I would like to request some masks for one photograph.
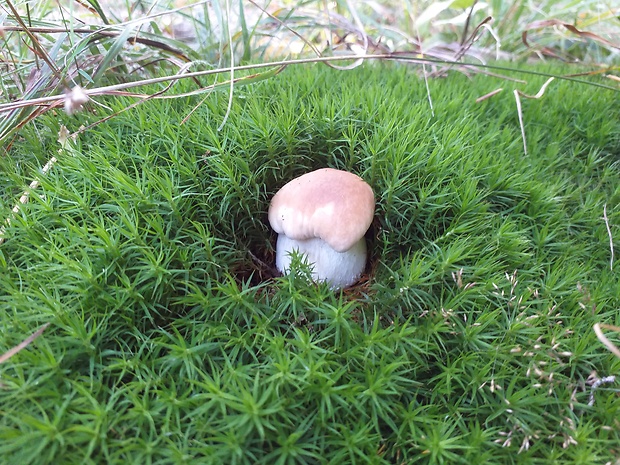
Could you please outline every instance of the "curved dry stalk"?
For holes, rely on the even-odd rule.
[[[618,332],[620,332],[620,327],[612,325],[596,323],[593,327],[593,329],[598,339],[616,356],[620,358],[620,349],[607,338],[602,332],[602,328]]]
[[[523,141],[524,150],[524,154],[527,155],[528,153],[527,148],[527,144],[525,131],[522,114],[522,110],[521,105],[520,96],[530,99],[538,99],[542,97],[547,87],[555,78],[551,77],[546,81],[540,89],[538,93],[533,96],[526,94],[519,90],[515,90],[513,91],[515,98],[517,107],[518,117],[519,122]]]
[[[83,89],[86,94],[90,97],[101,95],[108,95],[114,91],[122,90],[165,82],[174,81],[185,78],[192,78],[224,73],[230,73],[230,68],[219,68],[219,69],[199,71],[188,73],[178,73],[174,75],[155,78],[90,89]],[[236,66],[234,71],[239,71],[257,69],[271,67],[279,67],[284,65],[310,63],[321,62],[342,61],[356,59],[360,57],[356,55],[344,55],[332,57],[317,57],[305,59],[285,60],[248,65]],[[51,96],[13,102],[5,104],[0,104],[0,113],[14,110],[20,108],[34,106],[47,105],[51,103],[58,103],[63,101],[64,95]],[[391,54],[378,54],[376,55],[369,55],[364,58],[369,59],[391,59],[411,61],[420,63],[424,61],[429,62],[435,60],[427,59],[408,58],[403,56],[396,57]],[[446,63],[443,61],[437,61],[440,63]]]
[[[521,103],[519,95],[519,91],[515,89],[513,92],[515,97],[517,109],[518,119],[520,127],[523,142],[524,154],[526,157],[528,153],[527,148],[527,143],[522,114],[522,110]]]
[[[116,91],[187,78],[192,78],[230,72],[230,68],[220,68],[218,69],[199,71],[155,78],[83,90],[90,97],[101,95],[110,95]],[[304,58],[306,59],[283,60],[247,65],[236,66],[234,71],[240,71],[300,64],[319,63],[325,63],[333,61],[343,61],[360,59],[358,55],[341,55],[339,56]],[[459,63],[448,60],[442,60],[425,57],[420,58],[418,54],[392,53],[376,54],[363,56],[365,60],[391,60],[423,64],[464,65],[463,63]],[[0,113],[31,106],[37,106],[62,103],[64,95],[51,96],[0,104]],[[554,76],[558,78],[568,80],[618,92],[619,88],[595,82],[584,81],[567,76]],[[499,66],[467,63],[466,66],[513,71],[509,68]],[[536,75],[540,73],[523,70],[517,70],[522,73]]]
[[[544,95],[545,91],[548,86],[555,78],[556,77],[551,77],[542,85],[538,93],[532,96],[524,93],[518,90],[514,91],[517,92],[522,96],[529,99],[539,99]]]
[[[611,254],[610,261],[610,270],[614,271],[613,270],[614,254],[614,249],[613,238],[607,215],[607,204],[604,205],[603,213],[603,217],[606,227],[609,239],[610,249]]]

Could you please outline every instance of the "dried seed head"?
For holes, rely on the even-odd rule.
[[[72,90],[65,93],[64,107],[65,111],[68,115],[72,115],[77,112],[81,110],[83,106],[89,99],[88,95],[84,91],[80,86],[75,86]]]

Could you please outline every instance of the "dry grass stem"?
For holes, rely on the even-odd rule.
[[[533,96],[531,96],[522,92],[517,90],[516,92],[517,92],[522,96],[529,99],[538,99],[542,97],[547,87],[555,78],[551,77],[542,85],[538,93]]]
[[[51,323],[47,323],[42,326],[34,333],[27,338],[19,344],[0,356],[0,363],[4,363],[13,356],[25,348],[41,335],[44,331],[49,325]]]
[[[18,213],[22,205],[27,204],[29,197],[29,191],[24,191],[22,195],[12,210],[10,216],[5,219],[5,223],[0,229],[0,245],[4,244],[5,238],[6,227],[11,223],[12,216]],[[44,166],[42,169],[42,175],[45,175],[53,166],[57,162],[57,158],[53,156]],[[39,186],[40,182],[37,178],[31,182],[29,186],[30,190],[34,190]]]
[[[602,328],[620,332],[620,327],[604,324],[596,323],[593,327],[595,333],[599,340],[615,355],[620,358],[620,350],[602,333]]]
[[[542,97],[547,87],[555,78],[551,77],[546,81],[540,89],[538,93],[533,96],[524,93],[518,90],[514,90],[514,93],[516,101],[519,122],[523,141],[524,149],[524,154],[527,155],[528,154],[526,136],[523,122],[522,111],[520,96],[530,99],[538,99]]]
[[[6,228],[11,222],[12,217],[19,212],[21,205],[27,204],[29,197],[29,191],[24,191],[22,195],[12,210],[9,217],[6,218],[4,224],[0,229],[0,245],[4,244]],[[55,156],[52,156],[42,168],[41,173],[44,177],[47,174],[58,160]],[[64,148],[69,135],[66,127],[62,126],[60,130],[58,140],[63,148]],[[37,189],[40,184],[40,179],[35,179],[29,184],[29,189],[32,190]]]
[[[213,69],[181,74],[177,73],[171,76],[165,76],[120,84],[89,89],[84,89],[85,94],[90,97],[101,95],[112,95],[116,92],[121,90],[166,82],[230,72],[229,68]],[[240,71],[301,64],[316,63],[327,63],[335,61],[360,60],[359,55],[341,55],[329,57],[318,57],[289,60],[281,60],[248,65],[236,66],[234,71]],[[428,64],[456,65],[469,67],[473,64],[464,65],[461,63],[444,60],[394,53],[380,54],[365,55],[363,60],[390,60],[416,63],[421,65]],[[0,113],[33,106],[61,105],[64,101],[64,95],[51,96],[0,104]],[[593,86],[606,89],[617,90],[616,88],[597,83],[589,83]],[[563,77],[569,80],[569,75]]]
[[[480,97],[475,100],[476,103],[479,103],[490,98],[499,93],[503,91],[503,88],[499,88],[495,90]]]
[[[89,89],[83,89],[86,95],[90,97],[101,95],[110,95],[114,92],[131,88],[139,87],[171,81],[177,81],[181,79],[207,76],[226,72],[230,72],[230,68],[219,68],[193,72],[189,73],[180,72],[171,76],[163,76],[161,77]],[[236,66],[234,71],[242,71],[273,67],[278,67],[295,64],[304,64],[318,62],[325,63],[333,61],[338,61],[355,60],[359,59],[359,55],[341,55],[343,56],[323,57],[317,57],[305,59],[287,60],[282,60],[248,65]],[[0,104],[0,113],[31,106],[40,106],[52,104],[59,105],[64,102],[65,95],[56,95],[52,96],[18,101],[4,104]],[[390,54],[365,55],[364,59],[383,59],[404,60],[417,63],[430,62],[434,62],[447,63],[444,61],[439,61],[426,58],[424,60],[414,57],[397,56]]]
[[[527,151],[527,147],[526,136],[523,123],[521,103],[518,90],[513,90],[516,102],[519,122],[522,136],[523,143],[524,153],[527,157],[528,152]]]
[[[603,217],[606,227],[609,238],[610,248],[611,253],[610,262],[610,270],[613,270],[614,254],[613,238],[609,223],[609,221],[607,215],[607,204],[604,205]]]

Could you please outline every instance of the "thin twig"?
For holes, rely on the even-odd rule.
[[[607,230],[609,238],[610,248],[611,253],[610,264],[610,270],[613,270],[614,254],[613,238],[608,219],[607,214],[607,204],[604,205],[603,217]]]
[[[199,71],[180,75],[165,76],[138,81],[84,90],[88,96],[107,95],[112,91],[122,90],[186,78],[193,78],[228,72],[229,68]],[[328,57],[318,57],[290,60],[285,60],[238,66],[234,69],[238,71],[265,68],[278,66],[315,63],[324,63],[333,61],[360,60],[360,55],[340,55]],[[446,60],[435,59],[427,57],[422,58],[400,53],[379,54],[365,55],[363,59],[391,60],[416,63],[433,63],[441,65],[456,65],[463,66],[463,64]],[[0,104],[0,112],[12,111],[18,108],[41,105],[46,105],[63,99],[63,95],[51,96]],[[617,87],[608,86],[595,82],[588,82],[561,75],[561,79],[590,85],[601,88],[618,91]],[[492,69],[506,69],[501,67],[492,65],[484,65],[470,63],[466,65]],[[523,73],[528,73],[528,70],[518,70]],[[532,71],[528,74],[537,74]]]
[[[200,102],[193,107],[181,121],[181,125],[185,124],[192,115],[206,100],[210,96],[210,92],[216,88],[224,85],[228,82],[226,81],[219,84],[214,84],[191,91],[179,94],[169,95],[167,96],[163,95],[154,97],[158,99],[175,99],[175,98],[192,96],[209,92],[207,95],[202,98]],[[257,73],[253,75],[235,78],[233,83],[238,83],[248,79],[254,78],[261,75],[261,73]],[[281,66],[273,72],[272,76],[279,74],[286,66]],[[145,101],[147,95],[142,95],[141,98]],[[265,72],[266,75],[269,72]]]
[[[22,205],[24,205],[28,202],[30,191],[37,189],[40,184],[40,178],[36,178],[29,184],[29,190],[24,191],[22,195],[12,210],[9,216],[5,220],[4,225],[0,227],[0,245],[2,245],[5,240],[5,235],[6,227],[10,225],[12,219],[20,210]],[[60,129],[58,141],[60,142],[61,148],[58,152],[59,154],[65,149],[69,133],[66,127],[63,124]],[[49,172],[58,160],[56,156],[52,156],[41,170],[41,175],[44,176]]]
[[[118,111],[108,115],[95,122],[88,125],[80,127],[78,130],[71,134],[71,137],[75,137],[80,134],[124,112],[136,107],[145,102],[159,97],[166,93],[166,92],[178,81],[174,80],[167,84],[166,87],[154,93],[149,95],[141,96],[139,100],[125,107]],[[183,72],[183,70],[188,69],[188,64],[186,64],[180,72]]]
[[[47,323],[42,326],[34,333],[20,343],[19,344],[0,356],[0,363],[4,363],[13,356],[25,348],[41,335],[44,331],[51,323]]]
[[[212,69],[187,73],[178,73],[171,76],[165,76],[137,81],[90,89],[83,89],[88,96],[107,95],[112,91],[115,91],[172,81],[188,78],[193,78],[229,72],[229,68]],[[356,55],[341,55],[343,56],[323,57],[317,57],[304,59],[288,60],[282,60],[278,61],[245,65],[235,67],[236,71],[252,70],[263,68],[275,67],[292,64],[306,64],[318,62],[323,63],[331,61],[342,61],[356,59],[360,57]],[[44,105],[64,99],[64,95],[51,96],[13,102],[4,104],[0,104],[0,112],[12,111],[19,108],[40,105]],[[394,56],[391,54],[379,54],[377,55],[370,55],[363,58],[382,59],[392,59],[415,62],[430,61],[436,61],[427,58],[424,60],[412,57]],[[445,61],[437,61],[439,63],[445,63]]]

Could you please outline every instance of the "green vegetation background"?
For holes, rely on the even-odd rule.
[[[620,364],[597,339],[591,327],[598,322],[620,325],[618,272],[610,269],[611,250],[603,213],[605,204],[614,237],[619,237],[620,104],[614,92],[569,82],[554,81],[540,100],[521,99],[528,151],[525,156],[512,86],[534,95],[546,79],[524,74],[528,86],[479,75],[472,79],[456,74],[429,81],[435,116],[431,114],[424,82],[404,67],[377,65],[342,73],[318,65],[289,68],[271,80],[236,89],[230,119],[218,133],[228,100],[226,93],[212,94],[184,124],[180,124],[199,98],[151,101],[84,133],[57,156],[59,160],[11,223],[0,257],[0,354],[21,341],[43,323],[52,323],[38,340],[0,367],[0,464],[94,463],[249,463],[606,463],[620,455],[620,400],[616,384],[596,389],[591,407],[588,377],[617,374]],[[303,267],[289,277],[272,277],[273,235],[265,216],[271,196],[290,178],[324,165],[357,172],[373,187],[377,198],[376,220],[367,236],[372,256],[365,282],[341,295],[305,281]],[[74,130],[108,111],[93,105],[75,117],[49,113],[24,128],[9,154],[0,159],[0,217],[4,219],[39,168],[60,149],[57,138],[62,123]],[[100,98],[115,111],[129,104],[130,100]],[[475,99],[501,86],[505,91],[479,104]]]

